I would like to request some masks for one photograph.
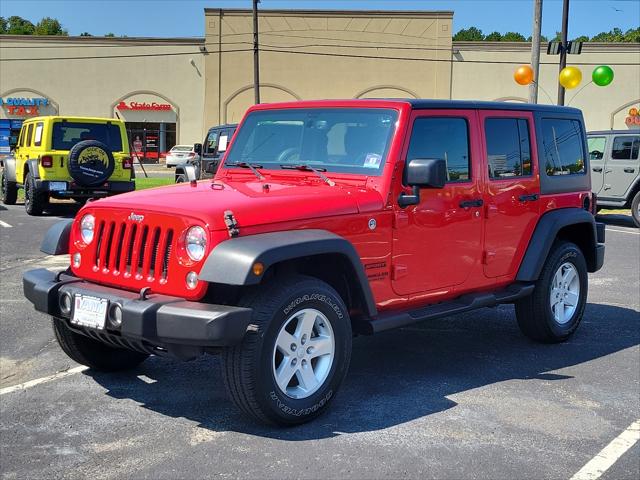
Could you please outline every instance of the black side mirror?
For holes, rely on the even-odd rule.
[[[195,143],[193,147],[194,151],[196,154],[201,155],[202,151],[202,144],[200,143]]]
[[[398,200],[399,205],[403,208],[410,205],[414,205],[420,203],[420,188],[442,188],[446,185],[447,175],[446,161],[443,159],[412,159],[407,162],[404,171],[404,183],[412,187],[412,194],[408,194],[402,193]]]

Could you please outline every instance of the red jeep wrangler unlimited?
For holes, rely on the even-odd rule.
[[[51,315],[59,345],[73,360],[98,370],[131,369],[151,354],[191,359],[204,353],[221,352],[224,382],[238,408],[264,422],[295,425],[312,419],[325,410],[348,372],[353,334],[371,334],[417,322],[502,303],[515,303],[517,320],[525,336],[544,342],[564,341],[576,330],[584,311],[588,288],[587,273],[601,269],[604,257],[604,226],[594,221],[585,131],[580,110],[550,106],[462,101],[402,100],[350,100],[346,101],[309,101],[254,106],[247,112],[214,179],[131,193],[88,203],[74,219],[54,225],[45,237],[42,250],[53,255],[70,253],[71,268],[57,274],[41,268],[24,273],[24,292],[37,310]]]

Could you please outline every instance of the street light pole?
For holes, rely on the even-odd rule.
[[[258,6],[259,0],[253,0],[253,54],[254,82],[255,104],[259,104],[260,102],[259,70],[259,58],[258,25]]]
[[[568,31],[569,0],[563,0],[563,7],[562,28],[561,39],[560,58],[559,73],[566,67],[566,63],[568,40],[567,41]],[[564,105],[565,95],[565,88],[559,84],[558,89],[558,105]]]
[[[536,104],[538,100],[539,66],[542,16],[543,0],[534,0],[534,16],[532,32],[532,39],[531,64],[534,74],[534,82],[531,83],[529,87],[529,103]]]

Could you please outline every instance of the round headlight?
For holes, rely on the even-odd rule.
[[[207,236],[205,230],[199,226],[193,226],[187,232],[185,242],[188,256],[194,261],[199,261],[203,259],[206,252],[207,240]]]
[[[87,213],[82,219],[80,225],[81,237],[85,244],[90,244],[94,237],[95,219],[93,215]]]

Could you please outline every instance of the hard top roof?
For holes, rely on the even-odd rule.
[[[603,135],[612,134],[619,135],[623,134],[636,135],[640,135],[640,129],[635,129],[637,130],[607,130],[589,131],[588,130],[587,135]]]

